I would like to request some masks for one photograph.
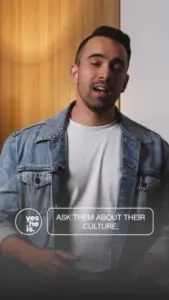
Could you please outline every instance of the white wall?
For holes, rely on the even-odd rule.
[[[159,133],[169,142],[169,58],[169,0],[121,0],[121,29],[130,35],[131,39],[132,54],[130,68],[129,67],[130,81],[127,90],[121,97],[121,111],[129,117]]]

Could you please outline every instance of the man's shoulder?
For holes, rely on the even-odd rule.
[[[14,138],[19,137],[26,137],[31,135],[35,136],[33,137],[40,135],[38,134],[44,135],[42,134],[48,135],[52,135],[61,129],[64,125],[68,114],[70,109],[73,104],[72,102],[70,105],[63,109],[55,115],[50,117],[31,125],[25,127],[20,130],[14,132],[10,135]]]
[[[29,125],[25,127],[20,130],[16,131],[11,134],[11,136],[15,138],[18,137],[26,137],[32,135],[35,137],[39,135],[42,131],[42,134],[44,130],[50,134],[50,130],[51,132],[54,127],[56,133],[57,130],[59,130],[60,126],[64,124],[64,117],[65,109],[55,115],[45,119],[33,124]]]
[[[139,140],[143,143],[149,142],[149,143],[157,141],[157,142],[161,142],[165,144],[167,146],[168,144],[160,134],[154,130],[153,130],[150,128],[128,117],[123,115],[124,125],[124,126],[135,138]]]
[[[169,178],[169,144],[160,134],[153,130],[129,118],[125,116],[123,116],[124,120],[124,124],[126,124],[126,127],[135,138],[140,141],[142,146],[145,147],[149,147],[150,152],[148,153],[151,153],[152,157],[156,157],[158,161],[161,161],[161,164],[162,168],[167,175],[167,178]]]
[[[22,128],[22,129],[12,132],[11,135],[13,137],[22,136],[20,135],[25,135],[38,131],[44,127],[46,123],[46,121],[49,119],[45,119],[43,120],[42,120],[36,123],[31,124]]]

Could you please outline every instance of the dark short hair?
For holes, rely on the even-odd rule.
[[[127,53],[128,57],[128,63],[130,60],[131,54],[130,39],[129,35],[128,35],[121,30],[113,27],[107,26],[100,26],[93,31],[91,35],[87,36],[80,44],[76,53],[75,59],[75,63],[78,64],[80,61],[80,55],[81,51],[89,40],[94,37],[96,36],[100,36],[107,37],[118,42],[123,45]]]

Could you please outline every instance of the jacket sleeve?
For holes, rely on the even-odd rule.
[[[11,135],[6,141],[2,149],[0,157],[0,245],[8,237],[12,235],[20,235],[15,226],[15,217],[19,209],[18,190],[18,184],[16,172],[17,161],[16,148],[16,141],[15,143],[16,138]]]
[[[159,212],[157,211],[155,218],[158,221],[154,223],[157,228],[154,228],[154,231],[158,233],[158,238],[156,240],[149,251],[149,253],[150,253],[159,258],[169,263],[169,146],[164,140],[163,143],[163,147],[162,171],[162,175],[161,186],[162,190],[161,197],[162,198],[158,200],[162,203],[162,207]],[[158,226],[162,229],[158,232]]]

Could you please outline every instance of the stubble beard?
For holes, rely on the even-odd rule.
[[[114,107],[116,100],[113,99],[109,97],[109,98],[102,99],[98,99],[94,98],[89,95],[86,97],[81,98],[83,102],[91,111],[100,115],[104,114],[109,111]]]

